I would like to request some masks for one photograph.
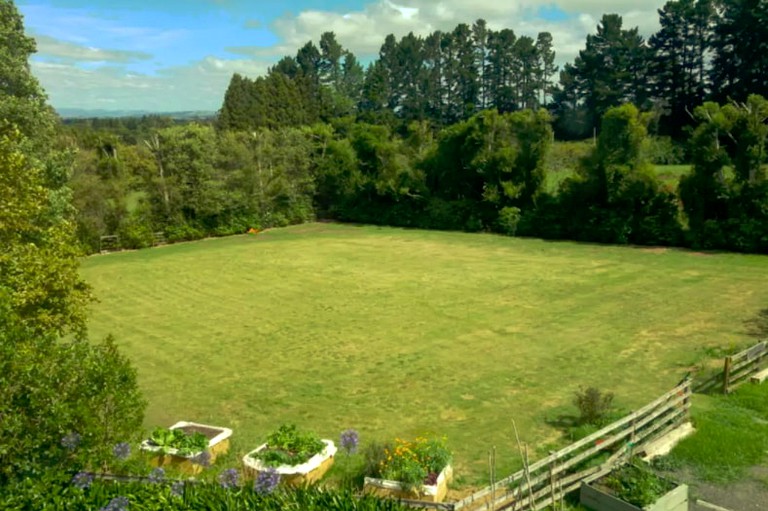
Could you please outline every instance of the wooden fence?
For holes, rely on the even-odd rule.
[[[670,432],[688,419],[691,393],[691,378],[686,378],[683,382],[651,403],[585,438],[530,465],[527,470],[522,470],[453,504],[452,510],[493,510],[500,509],[525,510],[539,510],[559,502],[564,495],[578,489],[582,482],[591,482],[607,474],[630,459],[633,455],[641,453],[650,442]]]
[[[703,393],[721,392],[727,395],[762,371],[768,369],[768,341],[763,341],[739,353],[726,357],[723,362],[722,370],[718,370],[715,374],[705,379],[696,381],[694,385],[694,392]]]
[[[763,341],[739,353],[725,358],[722,381],[723,381],[722,389],[725,394],[730,393],[741,385],[749,381],[752,376],[762,371],[768,367],[768,341]]]

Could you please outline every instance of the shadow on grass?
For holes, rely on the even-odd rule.
[[[758,312],[756,316],[746,321],[747,333],[751,336],[762,340],[763,339],[768,338],[768,307]]]

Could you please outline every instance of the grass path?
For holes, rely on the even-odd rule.
[[[488,448],[497,445],[500,475],[518,466],[510,419],[515,418],[524,440],[541,447],[558,439],[559,433],[544,422],[549,412],[567,405],[581,384],[616,392],[618,404],[630,410],[674,385],[691,365],[704,357],[708,348],[749,343],[745,323],[768,305],[768,258],[548,242],[495,236],[320,224],[269,231],[258,236],[241,236],[89,258],[81,270],[101,301],[93,307],[91,334],[98,337],[112,332],[138,369],[141,386],[150,402],[146,426],[168,425],[178,420],[196,420],[234,428],[237,449],[250,450],[282,422],[294,422],[333,439],[346,427],[358,428],[362,439],[408,436],[432,432],[446,436],[456,452],[457,471],[469,484],[484,480]]]

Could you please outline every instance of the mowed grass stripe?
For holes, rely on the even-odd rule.
[[[707,348],[749,343],[745,323],[768,305],[768,257],[546,242],[486,235],[316,224],[269,231],[257,236],[243,236],[88,258],[82,272],[101,300],[94,307],[90,329],[96,337],[112,332],[139,370],[140,383],[150,402],[146,426],[165,425],[181,419],[210,422],[234,428],[242,449],[254,448],[277,425],[291,421],[334,439],[343,428],[356,427],[366,439],[433,433],[445,434],[456,451],[457,467],[470,483],[484,479],[488,448],[497,445],[500,475],[519,465],[510,425],[514,417],[525,440],[537,447],[557,440],[560,433],[545,423],[545,414],[570,403],[574,390],[590,384],[616,393],[619,405],[631,410],[674,385]]]

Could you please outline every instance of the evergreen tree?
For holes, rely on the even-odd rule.
[[[745,101],[750,94],[768,95],[768,30],[768,3],[764,0],[721,0],[713,44],[715,54],[712,67],[712,77],[714,97],[719,101],[731,100]]]
[[[232,77],[225,93],[224,100],[222,107],[218,114],[217,125],[220,129],[229,130],[245,130],[252,126],[252,119],[254,114],[252,82],[235,72]]]
[[[320,84],[331,87],[334,91],[338,91],[341,87],[342,76],[341,61],[344,51],[342,47],[337,41],[334,32],[326,32],[321,35],[320,44],[320,58],[317,65],[318,69]]]
[[[647,47],[637,28],[627,30],[622,28],[622,18],[615,14],[605,14],[597,28],[597,33],[588,35],[585,49],[580,51],[573,64],[566,67],[561,78],[561,85],[564,89],[561,97],[577,97],[578,107],[583,109],[590,128],[597,127],[599,120],[609,108],[627,102],[643,103],[647,96]]]
[[[552,77],[556,73],[558,68],[554,63],[556,57],[556,53],[553,48],[553,38],[550,32],[542,32],[538,34],[536,42],[536,54],[538,58],[538,65],[537,82],[539,87],[538,96],[539,105],[546,106],[548,102],[548,97],[552,97],[553,91]]]
[[[487,26],[487,22],[482,19],[478,19],[472,27],[472,31],[475,54],[475,64],[478,74],[478,87],[479,91],[478,106],[481,110],[487,108],[488,104],[489,81],[488,78],[488,46],[490,31]]]
[[[504,29],[499,32],[492,32],[489,37],[489,51],[488,74],[490,105],[502,113],[514,110],[516,105],[515,91],[513,85],[516,79],[514,65],[514,49],[517,42],[517,37],[511,29]]]
[[[653,61],[651,67],[651,81],[653,85],[653,96],[655,101],[664,105],[667,114],[662,121],[670,135],[677,137],[682,135],[683,128],[691,122],[690,116],[696,106],[702,103],[707,93],[708,85],[704,70],[708,59],[712,33],[712,18],[713,10],[711,0],[677,0],[668,2],[659,12],[661,29],[649,39],[649,43],[653,52]]]

